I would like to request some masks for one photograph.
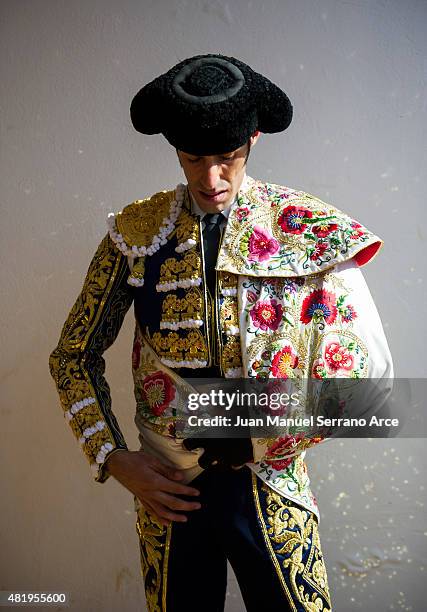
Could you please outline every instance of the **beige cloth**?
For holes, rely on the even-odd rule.
[[[205,470],[198,465],[198,459],[204,453],[203,449],[197,449],[189,451],[183,447],[182,440],[173,438],[159,434],[143,424],[140,428],[140,434],[141,448],[146,454],[153,455],[163,463],[173,468],[181,470],[184,474],[184,478],[179,482],[187,484]]]

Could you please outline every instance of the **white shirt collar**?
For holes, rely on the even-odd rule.
[[[193,195],[190,190],[190,194],[192,202],[192,212],[197,215],[202,219],[204,218],[204,217],[207,213],[200,208],[195,199]],[[231,205],[221,212],[222,215],[226,218],[228,218],[230,211],[231,206],[233,205],[237,198],[236,198]]]

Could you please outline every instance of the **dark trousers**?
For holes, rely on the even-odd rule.
[[[204,472],[190,483],[200,490],[201,509],[187,512],[187,523],[174,522],[168,527],[162,527],[143,507],[138,511],[137,530],[139,535],[141,558],[141,571],[144,578],[148,612],[220,612],[224,610],[227,582],[227,558],[233,568],[248,612],[277,612],[319,610],[328,612],[331,608],[326,572],[319,540],[317,518],[310,512],[277,494],[246,467],[239,470],[213,468]]]

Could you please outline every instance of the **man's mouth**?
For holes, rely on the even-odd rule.
[[[226,193],[226,190],[219,191],[215,192],[210,192],[210,193],[199,190],[200,194],[206,199],[213,201],[219,200],[223,198]]]

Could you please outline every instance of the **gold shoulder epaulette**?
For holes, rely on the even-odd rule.
[[[115,245],[124,255],[133,259],[142,258],[134,268],[127,283],[137,286],[142,286],[143,280],[144,258],[153,254],[163,245],[167,243],[167,237],[174,229],[176,220],[181,210],[185,189],[185,185],[179,184],[175,190],[159,192],[146,199],[136,200],[124,208],[121,212],[109,214],[107,220],[110,236]]]
[[[112,213],[108,216],[108,223],[112,240],[124,254],[139,257],[147,254],[147,251],[153,243],[153,239],[159,235],[161,227],[165,225],[164,222],[170,215],[171,204],[175,199],[175,191],[163,191],[155,194],[148,198],[141,200],[136,200],[123,208],[124,209],[116,214]]]

